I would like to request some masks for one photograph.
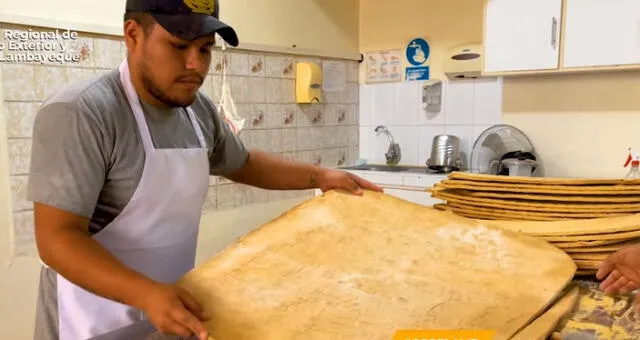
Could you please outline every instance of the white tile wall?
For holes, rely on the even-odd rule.
[[[393,134],[395,141],[401,145],[401,155],[404,163],[409,164],[416,164],[418,161],[419,135],[419,126],[415,125],[408,125],[406,126],[395,126]],[[375,137],[379,140],[384,140],[383,136]],[[388,142],[387,145],[388,148]]]
[[[445,121],[445,125],[457,125],[472,124],[474,101],[473,103],[474,93],[474,80],[463,80],[450,83],[447,84],[448,95],[444,99]]]
[[[360,126],[371,126],[371,105],[372,107],[371,98],[372,100],[371,91],[371,86],[365,85],[360,86],[359,101],[360,108],[359,113],[359,120]]]
[[[370,91],[371,101],[371,125],[384,125],[388,126],[393,125],[394,112],[395,106],[394,97],[396,84],[379,84],[381,85],[372,86]]]
[[[370,125],[362,125],[362,123],[360,127],[359,138],[359,158],[364,159],[370,159],[371,144],[372,128]]]
[[[419,121],[421,108],[421,90],[420,83],[412,82],[408,82],[404,83],[401,83],[394,87],[394,101],[393,124],[397,126],[412,125]]]
[[[502,123],[502,78],[482,78],[484,79],[444,81],[442,89],[443,103],[440,112],[427,112],[422,109],[422,82],[410,82],[386,84],[368,84],[360,86],[360,152],[359,157],[371,163],[385,163],[384,155],[389,145],[389,140],[385,135],[376,136],[375,127],[385,124],[400,145],[402,153],[401,164],[424,165],[430,156],[433,137],[439,134],[453,134],[461,138],[461,152],[464,157],[464,164],[468,166],[473,144],[480,133],[492,125]]]
[[[473,110],[473,125],[492,125],[501,121],[502,105],[502,83],[501,78],[490,78],[486,79],[477,79],[474,81]]]

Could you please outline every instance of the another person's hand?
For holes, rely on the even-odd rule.
[[[326,169],[319,173],[316,182],[319,189],[323,192],[335,189],[343,189],[355,194],[360,195],[363,193],[363,189],[380,192],[384,191],[380,187],[358,176],[345,171],[330,169]]]
[[[599,287],[607,294],[615,294],[620,293],[625,294],[634,291],[640,287],[640,245],[635,245],[620,249],[609,257],[601,264],[596,276],[600,280],[604,280]]]
[[[142,307],[152,324],[161,332],[168,335],[175,335],[183,337],[189,337],[194,335],[200,340],[208,340],[208,333],[201,322],[209,319],[201,305],[187,292],[183,289],[174,285],[162,284],[157,284],[146,293]]]

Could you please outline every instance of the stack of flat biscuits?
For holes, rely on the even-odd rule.
[[[588,180],[518,177],[471,174],[467,173],[452,173],[447,179],[442,181],[429,190],[434,198],[442,199],[447,203],[434,206],[442,210],[449,210],[459,215],[478,219],[532,221],[549,221],[611,217],[640,213],[640,180],[627,181],[623,180]]]
[[[522,232],[542,238],[568,253],[577,264],[579,274],[593,274],[601,263],[614,252],[625,246],[640,243],[640,180],[587,180],[544,178],[528,178],[457,173],[452,173],[449,177],[429,190],[434,198],[442,199],[447,203],[435,205],[437,209],[450,211],[455,214],[479,220],[484,220],[489,224]]]

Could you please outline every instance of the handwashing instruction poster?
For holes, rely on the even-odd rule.
[[[389,50],[366,53],[365,57],[366,69],[366,83],[391,82],[397,82],[402,80],[402,51],[398,49],[399,50]]]
[[[427,41],[422,38],[416,38],[407,44],[405,51],[406,60],[409,66],[405,70],[405,80],[407,81],[430,80],[430,75],[429,59],[430,55],[430,47]]]

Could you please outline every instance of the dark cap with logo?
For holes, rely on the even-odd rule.
[[[219,0],[127,0],[126,5],[126,12],[143,12],[151,14],[158,24],[171,34],[181,39],[187,40],[191,40],[217,33],[231,46],[238,46],[238,38],[234,29],[226,24],[219,20]]]

